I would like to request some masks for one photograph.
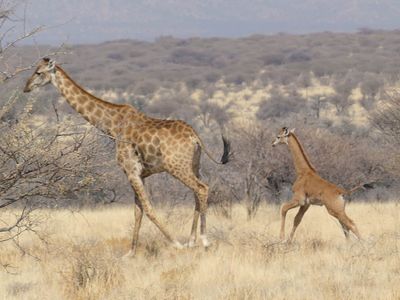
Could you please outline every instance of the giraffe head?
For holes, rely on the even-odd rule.
[[[48,58],[43,58],[38,64],[38,65],[35,71],[29,79],[28,79],[24,89],[24,92],[30,92],[36,88],[42,86],[43,86],[51,82],[55,71],[55,62],[52,60]]]
[[[275,146],[279,144],[288,144],[288,138],[290,134],[294,133],[295,129],[296,128],[294,128],[290,130],[289,131],[288,127],[284,127],[280,130],[279,134],[276,137],[272,144],[272,146]]]

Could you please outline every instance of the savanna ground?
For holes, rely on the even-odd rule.
[[[254,218],[248,221],[244,205],[234,205],[231,220],[222,216],[211,207],[209,211],[208,230],[213,246],[206,252],[201,246],[191,249],[177,250],[169,246],[156,228],[145,218],[143,223],[137,258],[121,258],[129,248],[133,222],[133,206],[106,207],[101,209],[73,211],[67,210],[42,210],[35,213],[43,219],[37,233],[44,241],[30,235],[19,240],[22,248],[27,251],[25,255],[12,244],[1,245],[1,264],[9,264],[7,270],[0,270],[0,299],[400,299],[400,207],[397,202],[377,203],[350,203],[347,207],[348,214],[355,220],[365,240],[360,243],[353,238],[347,243],[338,223],[321,207],[312,207],[307,213],[298,229],[294,243],[290,245],[278,242],[279,222],[279,206],[262,205]],[[188,238],[194,208],[182,205],[174,208],[170,206],[158,207],[158,211],[178,238],[183,242]],[[290,231],[296,209],[289,212],[286,233]]]

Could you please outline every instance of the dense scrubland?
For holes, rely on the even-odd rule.
[[[112,102],[129,103],[154,117],[183,119],[193,126],[216,156],[221,152],[219,137],[221,130],[229,136],[236,154],[235,162],[225,168],[217,168],[204,161],[203,172],[206,178],[219,171],[218,176],[228,180],[227,185],[240,188],[235,193],[241,199],[246,176],[256,175],[258,181],[270,195],[263,195],[267,201],[279,201],[276,196],[293,181],[293,173],[287,150],[282,148],[272,152],[268,144],[281,126],[296,127],[301,140],[312,161],[325,177],[346,187],[367,181],[377,182],[375,191],[362,198],[388,199],[388,186],[392,192],[396,185],[397,140],[396,112],[400,42],[400,32],[363,29],[356,33],[322,33],[303,35],[282,34],[269,36],[256,35],[241,39],[203,38],[181,39],[162,37],[153,42],[125,40],[93,45],[65,46],[56,59],[77,82],[97,95]],[[27,73],[1,86],[6,96],[12,94],[18,86],[14,107],[2,119],[14,125],[16,112],[21,111],[27,101],[31,103],[29,122],[39,125],[67,122],[79,132],[77,124],[84,124],[52,87],[44,88],[31,100],[19,92]],[[19,47],[8,61],[10,66],[31,62],[51,48],[42,47]],[[102,148],[110,142],[98,136],[99,150],[113,159],[112,147]],[[107,165],[107,170],[119,173],[118,168]],[[52,130],[41,125],[42,130]]]
[[[399,173],[400,99],[397,90],[399,82],[400,31],[381,31],[364,29],[356,33],[320,33],[304,35],[283,34],[268,36],[257,35],[239,39],[205,38],[181,39],[162,37],[153,42],[125,40],[92,45],[67,45],[59,49],[43,46],[26,46],[14,48],[2,56],[1,110],[0,171],[0,235],[1,297],[6,298],[89,298],[190,299],[319,298],[384,299],[400,297],[394,278],[399,275],[398,194]],[[118,103],[129,103],[153,117],[183,119],[194,127],[216,158],[222,153],[221,131],[230,139],[235,156],[227,166],[216,166],[206,158],[202,159],[201,177],[211,186],[209,229],[213,246],[207,253],[201,248],[178,251],[167,246],[161,234],[146,221],[141,236],[138,258],[125,261],[119,257],[127,250],[133,222],[133,193],[127,180],[115,161],[114,142],[86,124],[59,96],[52,86],[28,96],[22,93],[22,86],[32,70],[7,78],[11,71],[30,64],[47,52],[60,52],[54,57],[75,81],[103,99]],[[349,198],[349,214],[356,222],[365,238],[363,243],[352,241],[346,244],[339,227],[322,208],[313,208],[305,217],[294,244],[288,245],[277,241],[279,204],[291,198],[290,188],[295,178],[291,159],[285,146],[272,149],[271,142],[281,126],[294,128],[313,164],[323,177],[345,188],[368,182],[374,189],[359,192]],[[192,193],[170,176],[158,173],[146,181],[148,193],[170,228],[184,241],[189,231],[193,200]]]

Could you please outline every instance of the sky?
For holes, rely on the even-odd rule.
[[[272,34],[281,32],[292,33],[305,33],[325,31],[342,32],[356,31],[360,28],[385,29],[400,29],[400,0],[232,0],[19,0],[27,4],[21,6],[17,13],[20,17],[25,8],[28,27],[32,28],[41,25],[47,26],[47,29],[36,36],[36,43],[57,45],[63,43],[73,44],[94,43],[120,39],[154,40],[158,37],[168,35],[180,38],[197,37],[240,37],[255,34]]]

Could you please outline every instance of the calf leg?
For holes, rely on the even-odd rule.
[[[285,223],[286,215],[289,210],[298,206],[299,206],[299,199],[301,199],[302,195],[294,195],[291,201],[282,204],[281,209],[281,222],[280,239],[283,240],[284,240],[285,236]]]
[[[290,236],[289,241],[292,241],[293,238],[296,230],[302,219],[305,213],[308,209],[310,205],[309,204],[300,207],[299,210],[294,219],[293,227]]]
[[[342,223],[356,235],[359,240],[361,240],[362,239],[357,227],[354,222],[355,221],[351,220],[344,212],[337,217],[340,223]]]
[[[342,196],[338,196],[338,197],[327,202],[326,207],[329,213],[333,216],[338,219],[338,220],[342,226],[344,233],[347,239],[349,236],[349,230],[350,230],[356,235],[358,239],[361,239],[361,236],[355,223],[346,215],[345,210],[345,202]]]
[[[346,239],[349,239],[349,229],[343,222],[339,221],[341,225]]]

